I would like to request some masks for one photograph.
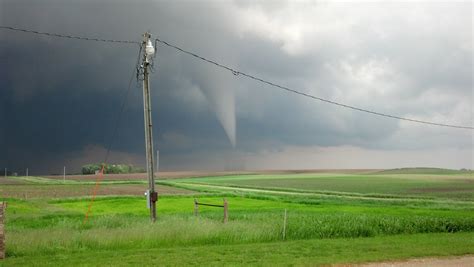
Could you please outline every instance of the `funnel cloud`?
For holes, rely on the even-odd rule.
[[[229,140],[234,149],[236,145],[236,123],[235,102],[235,98],[232,83],[228,83],[232,77],[228,77],[217,70],[208,68],[206,70],[203,74],[198,75],[198,81],[200,90],[205,96],[210,106],[215,113]]]

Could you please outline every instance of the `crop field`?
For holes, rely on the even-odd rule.
[[[95,266],[110,265],[195,265],[199,266],[220,265],[304,265],[353,264],[425,257],[460,256],[474,253],[474,178],[472,172],[414,172],[393,170],[389,172],[343,173],[255,173],[240,174],[230,173],[191,178],[183,177],[158,181],[157,222],[151,224],[143,193],[146,189],[146,182],[135,178],[128,180],[124,177],[104,181],[93,204],[89,220],[84,224],[84,216],[90,202],[90,193],[94,185],[93,179],[70,179],[65,182],[49,177],[18,177],[0,178],[0,197],[8,202],[6,213],[6,234],[7,258],[0,262],[1,266],[50,265],[68,266],[73,265]],[[200,206],[198,216],[194,216],[194,198],[204,203],[222,204],[225,197],[229,204],[229,221],[224,224],[222,208]]]
[[[183,179],[182,183],[217,185],[221,185],[233,187],[241,187],[261,189],[269,189],[285,191],[315,192],[330,194],[331,192],[336,193],[353,193],[361,195],[376,195],[380,197],[386,196],[387,197],[398,195],[406,197],[438,197],[452,199],[459,199],[474,200],[474,182],[472,173],[464,172],[455,173],[450,175],[442,174],[406,174],[402,173],[398,174],[394,173],[386,174],[382,173],[360,174],[282,174],[267,175],[265,174],[247,175],[235,175],[208,177],[192,179]]]

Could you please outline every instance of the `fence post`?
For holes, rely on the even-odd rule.
[[[199,215],[199,211],[198,202],[196,198],[194,200],[194,215],[197,216]]]
[[[4,222],[4,217],[6,206],[6,202],[4,202],[0,204],[0,259],[4,259],[6,255],[5,254],[5,245]]]
[[[224,198],[224,221],[222,222],[227,223],[228,219],[228,204],[226,198]]]
[[[283,228],[283,232],[282,235],[284,241],[286,237],[286,232],[287,216],[287,209],[285,209],[284,216]]]

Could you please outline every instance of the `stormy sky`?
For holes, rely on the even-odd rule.
[[[0,0],[0,25],[41,31],[101,38],[139,41],[145,31],[181,47],[248,73],[319,97],[389,114],[423,120],[469,126],[473,125],[473,89],[472,2],[354,2],[346,3],[318,1],[43,1]],[[166,170],[297,169],[336,168],[384,168],[426,166],[453,168],[474,168],[473,131],[423,125],[379,117],[334,106],[270,87],[220,69],[163,45],[159,44],[151,79],[155,149],[160,149],[160,168]],[[70,172],[77,172],[84,163],[103,162],[130,78],[134,74],[139,45],[90,42],[0,30],[0,166],[22,173],[27,167],[32,174],[60,173],[65,164]],[[141,84],[134,79],[112,148],[110,162],[144,165],[143,103]]]

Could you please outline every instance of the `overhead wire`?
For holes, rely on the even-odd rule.
[[[132,86],[131,86],[134,79],[135,73],[135,69],[138,67],[140,60],[142,50],[142,46],[140,45],[137,61],[131,76],[128,83],[128,87],[126,91],[122,100],[122,104],[116,120],[115,126],[107,151],[104,162],[105,163],[107,162],[110,152],[114,142],[120,125],[121,117],[125,109],[127,104],[127,100]]]
[[[131,87],[136,70],[140,68],[138,67],[142,51],[142,47],[140,42],[134,41],[124,40],[108,39],[96,38],[80,36],[69,35],[31,30],[7,26],[0,25],[0,29],[4,29],[14,31],[37,34],[46,36],[63,38],[81,40],[87,41],[104,42],[110,43],[129,44],[139,44],[139,50],[137,62],[133,69],[132,74],[129,80],[127,89],[124,95],[119,113],[118,113],[114,128],[109,144],[108,144],[104,160],[100,171],[97,177],[95,185],[93,189],[91,199],[84,217],[83,224],[87,223],[97,192],[100,186],[101,181],[104,176],[105,167],[107,162],[120,125],[121,117],[125,109],[127,103],[127,99],[129,94],[131,90]]]
[[[180,47],[163,40],[156,38],[156,41],[167,46],[186,54],[194,57],[198,59],[214,65],[218,67],[229,71],[236,76],[240,75],[248,78],[268,85],[274,87],[293,93],[306,97],[330,104],[354,110],[388,118],[430,125],[462,129],[474,129],[474,126],[469,126],[449,124],[440,123],[422,120],[408,118],[384,113],[366,109],[350,105],[319,97],[303,92],[269,81],[264,79],[241,71],[225,65],[218,62],[199,55],[195,53],[191,52]]]
[[[275,83],[259,77],[233,68],[190,51],[184,49],[167,41],[163,40],[159,38],[155,38],[155,44],[158,42],[186,54],[198,59],[214,65],[218,67],[229,71],[236,76],[242,76],[279,89],[330,104],[349,109],[374,115],[382,117],[423,124],[428,125],[452,128],[473,130],[474,126],[459,125],[435,122],[424,120],[414,119],[380,112],[359,107],[331,100],[320,97],[307,93],[282,85]],[[90,41],[105,42],[131,44],[141,44],[138,41],[124,40],[106,39],[69,35],[54,33],[44,32],[8,26],[0,26],[0,29],[3,29],[36,34],[55,37],[75,39]]]
[[[110,39],[94,38],[90,37],[78,36],[62,34],[46,32],[39,31],[20,28],[13,27],[9,26],[1,26],[0,24],[0,29],[4,29],[8,30],[35,34],[53,37],[65,38],[81,40],[87,41],[106,42],[112,43],[133,44],[141,44],[137,41],[123,40]]]
[[[133,69],[132,74],[129,80],[127,89],[123,96],[121,107],[116,119],[114,129],[108,145],[103,163],[100,171],[96,179],[96,182],[92,192],[91,200],[90,200],[83,222],[83,224],[87,223],[95,198],[101,182],[104,176],[104,170],[109,158],[110,152],[114,143],[119,128],[122,115],[126,107],[128,97],[132,87],[132,83],[134,79],[135,73],[140,61],[140,59],[142,52],[142,46],[140,45],[137,62]]]

